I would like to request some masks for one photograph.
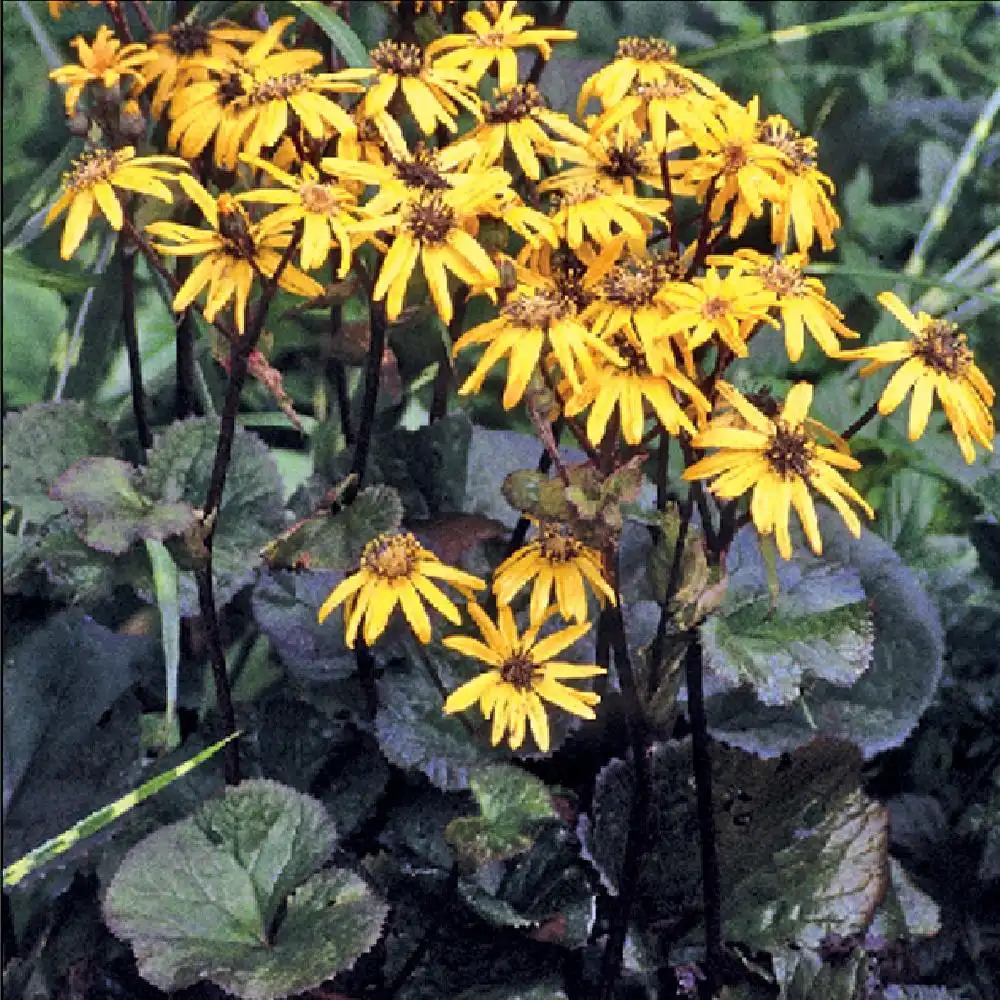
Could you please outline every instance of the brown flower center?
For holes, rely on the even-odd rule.
[[[202,25],[191,23],[181,23],[171,27],[167,33],[167,44],[177,55],[183,57],[208,52],[210,48],[210,36],[208,30]]]
[[[442,243],[455,226],[455,213],[451,208],[444,204],[440,197],[431,196],[409,206],[406,224],[413,237],[423,244],[434,245]]]
[[[542,557],[550,562],[563,563],[578,557],[583,547],[564,525],[549,522],[541,524],[539,539],[539,546]]]
[[[623,331],[619,331],[610,338],[610,344],[626,364],[628,374],[640,376],[652,375],[646,355],[641,346],[626,335]]]
[[[711,320],[717,320],[727,316],[729,309],[729,303],[726,299],[715,297],[707,300],[702,307],[702,313],[705,318]]]
[[[596,184],[586,183],[579,183],[572,186],[560,194],[559,201],[559,207],[567,207],[586,203],[601,198],[604,193]]]
[[[371,58],[374,65],[379,72],[402,76],[419,76],[424,67],[423,53],[420,47],[414,44],[386,40],[379,43],[371,52]]]
[[[218,232],[226,242],[228,252],[234,256],[247,260],[253,260],[256,250],[254,240],[250,231],[249,220],[241,205],[231,195],[223,194],[217,199],[218,217]]]
[[[801,270],[790,265],[777,261],[770,261],[756,269],[755,273],[759,276],[765,286],[780,296],[801,297],[806,294],[805,282]]]
[[[633,89],[636,96],[647,102],[655,100],[668,100],[683,97],[691,93],[694,89],[692,84],[681,76],[670,73],[664,82],[636,84]]]
[[[516,654],[503,662],[499,669],[502,680],[520,690],[530,690],[536,667],[535,663],[525,654]]]
[[[254,105],[260,105],[279,100],[284,100],[308,88],[310,78],[306,75],[301,73],[290,73],[271,77],[257,84],[249,95],[249,104]]]
[[[522,84],[503,92],[497,91],[492,106],[484,107],[484,119],[487,124],[511,123],[529,117],[532,112],[545,107],[545,103],[537,88],[531,84]]]
[[[973,355],[967,344],[967,337],[957,329],[955,324],[942,320],[931,320],[916,338],[912,350],[914,356],[919,358],[933,371],[952,377],[961,375],[973,361]]]
[[[794,173],[802,173],[816,165],[817,143],[810,137],[804,137],[785,120],[779,116],[771,116],[758,127],[758,137],[761,142],[778,150],[790,159]]]
[[[219,104],[224,107],[247,95],[241,79],[237,74],[231,74],[219,83],[217,92]]]
[[[385,579],[391,580],[412,576],[424,551],[416,539],[410,532],[400,534],[380,536],[366,545],[361,558],[361,567]]]
[[[511,299],[501,308],[502,314],[514,324],[522,327],[547,329],[551,323],[561,320],[574,311],[571,302],[554,291],[542,290],[530,295]]]
[[[397,176],[409,188],[420,188],[431,191],[449,189],[453,184],[441,174],[435,154],[421,145],[416,150],[410,159],[402,159],[390,155],[391,164]]]
[[[642,38],[630,36],[619,40],[616,48],[615,59],[632,59],[640,61],[663,62],[674,62],[677,52],[676,47],[660,38]]]
[[[108,180],[126,159],[122,153],[104,149],[98,149],[84,154],[72,162],[71,169],[63,175],[63,183],[69,189],[76,191],[89,189],[98,183]]]
[[[794,478],[807,479],[810,471],[810,464],[815,446],[801,427],[792,427],[782,420],[777,420],[776,429],[765,450],[764,457],[774,472],[786,480]]]
[[[680,276],[678,258],[673,254],[656,256],[645,259],[630,258],[612,268],[601,283],[602,294],[609,301],[634,309],[650,305],[656,294],[665,283]]]
[[[741,169],[747,165],[749,159],[745,145],[741,143],[729,143],[724,146],[722,151],[723,159],[723,172],[729,174],[737,173]]]
[[[622,147],[613,147],[607,151],[608,164],[602,168],[602,173],[615,179],[631,178],[638,179],[643,171],[639,143],[628,143]]]

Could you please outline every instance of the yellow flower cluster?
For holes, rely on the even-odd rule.
[[[846,442],[807,416],[813,388],[800,382],[780,404],[746,397],[721,379],[731,360],[747,356],[754,336],[767,324],[782,330],[790,363],[802,359],[807,333],[830,358],[868,360],[864,373],[901,361],[879,404],[889,414],[912,388],[911,438],[924,432],[935,391],[969,462],[976,443],[992,448],[994,394],[959,332],[886,296],[883,303],[908,328],[913,340],[848,351],[840,342],[858,337],[807,268],[814,245],[831,250],[840,220],[832,204],[833,184],[817,167],[817,144],[779,116],[762,117],[758,97],[739,104],[702,75],[678,63],[674,48],[661,39],[623,38],[613,59],[582,85],[574,118],[550,108],[536,86],[519,78],[519,51],[544,61],[576,32],[538,26],[510,0],[464,11],[462,32],[441,34],[441,4],[396,4],[400,24],[424,13],[439,35],[423,46],[404,31],[372,48],[369,68],[338,68],[335,59],[293,35],[293,17],[281,17],[261,30],[186,20],[137,43],[102,26],[92,41],[74,39],[78,62],[51,72],[65,90],[67,114],[88,124],[89,147],[67,173],[49,219],[66,214],[62,256],[77,252],[92,218],[102,216],[118,231],[132,216],[120,192],[174,202],[175,184],[204,222],[161,220],[147,225],[150,252],[196,259],[173,298],[176,311],[199,307],[210,322],[225,314],[242,334],[255,290],[274,277],[290,293],[311,299],[353,272],[390,321],[398,321],[424,288],[458,355],[475,355],[458,392],[477,395],[497,368],[504,367],[503,407],[542,397],[592,456],[630,458],[662,431],[681,438],[690,459],[684,479],[701,480],[722,500],[735,501],[751,490],[750,515],[761,534],[774,534],[782,556],[791,555],[790,516],[794,509],[813,550],[822,549],[812,494],[831,502],[856,535],[861,525],[848,500],[871,516],[871,510],[838,470],[858,469]],[[484,641],[453,635],[444,642],[491,668],[448,698],[446,712],[477,703],[493,723],[493,741],[521,745],[528,726],[541,750],[550,742],[542,699],[589,718],[598,697],[560,683],[602,671],[552,660],[588,630],[588,598],[616,602],[608,555],[591,548],[560,524],[542,522],[536,538],[497,568],[491,590],[500,607],[496,624],[474,603],[467,607]],[[454,586],[468,599],[486,583],[443,564],[409,534],[379,536],[320,610],[321,620],[343,603],[348,643],[377,641],[398,605],[421,642],[432,636],[424,600],[455,625],[460,611],[432,579]],[[487,296],[495,316],[462,331],[460,297]],[[775,246],[772,255],[740,247],[719,251],[758,221]],[[530,583],[529,629],[519,636],[509,604]],[[145,122],[157,153],[136,156],[135,121]],[[542,639],[538,630],[557,612],[573,624]]]

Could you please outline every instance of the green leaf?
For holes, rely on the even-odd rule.
[[[849,935],[865,930],[888,885],[886,810],[859,791],[860,753],[848,745],[824,741],[767,762],[735,749],[718,746],[713,751],[713,784],[718,855],[725,892],[723,900],[724,937],[766,950],[791,940],[804,947],[815,946],[828,932]],[[651,756],[652,780],[648,854],[641,860],[635,915],[640,928],[655,928],[679,922],[688,924],[701,908],[700,863],[697,809],[690,777],[690,742],[657,744]],[[616,759],[598,774],[591,820],[581,826],[586,850],[610,892],[617,893],[621,878],[627,828],[622,819],[630,814],[634,784],[633,768]]]
[[[365,488],[359,492],[354,502],[332,513],[324,511],[301,520],[268,544],[264,555],[271,569],[300,569],[348,571],[356,566],[365,545],[381,533],[398,531],[403,521],[403,505],[396,490],[388,486],[380,485]]]
[[[460,858],[473,865],[510,858],[527,851],[531,846],[541,823],[557,818],[547,786],[541,781],[520,768],[504,765],[494,765],[474,772],[469,779],[470,789],[481,811],[479,817],[461,817],[452,821],[445,832],[449,842],[453,844]]]
[[[791,561],[780,560],[776,566],[780,591],[772,607],[764,562],[746,554],[742,543],[756,544],[755,530],[749,527],[727,556],[728,587],[718,613],[710,616],[701,629],[707,667],[714,676],[713,692],[748,685],[764,705],[783,706],[793,704],[816,678],[840,687],[852,685],[869,667],[873,650],[873,624],[857,570],[821,563],[810,553],[797,553]]]
[[[809,949],[793,949],[780,948],[774,956],[775,975],[783,990],[781,996],[787,1000],[855,1000],[868,992],[866,985],[869,964],[865,953],[861,948],[857,948],[833,962],[825,963],[818,953]]]
[[[821,505],[818,511],[825,552],[817,564],[817,573],[826,565],[856,571],[873,616],[874,648],[871,665],[854,683],[846,687],[814,674],[803,688],[801,698],[787,705],[762,703],[749,689],[718,692],[713,676],[706,677],[707,708],[712,734],[718,739],[768,757],[805,744],[819,737],[850,740],[861,748],[866,758],[900,744],[912,731],[933,697],[941,674],[944,645],[939,615],[915,575],[883,541],[864,528],[860,539],[854,539],[837,515]],[[756,535],[750,527],[738,535],[731,554],[734,566],[755,567],[757,601],[767,601]]]
[[[304,12],[322,29],[345,59],[350,68],[366,68],[371,66],[369,55],[361,41],[342,18],[317,0],[292,0],[293,4]]]
[[[228,473],[216,524],[213,547],[213,562],[216,600],[220,604],[228,603],[239,589],[252,580],[262,546],[280,530],[283,518],[282,485],[279,473],[263,442],[253,434],[236,428]],[[137,482],[137,489],[156,503],[174,503],[182,501],[198,509],[204,504],[214,463],[220,423],[212,418],[196,418],[173,424],[156,437],[148,458],[148,464]],[[180,576],[180,604],[182,617],[198,614],[197,592],[192,573],[182,572]]]
[[[118,635],[75,609],[58,614],[6,653],[3,674],[3,786],[5,863],[24,854],[42,840],[58,834],[93,810],[95,798],[130,787],[129,767],[136,762],[133,715],[123,727],[115,725],[124,715],[111,718],[113,709],[135,681],[134,667],[151,649],[147,640]],[[97,725],[108,714],[107,725]]]
[[[513,528],[520,514],[504,498],[502,487],[506,476],[513,471],[531,468],[537,465],[542,449],[537,439],[530,435],[504,430],[489,430],[475,425],[472,430],[466,476],[464,511],[481,514],[499,521],[509,528]]]
[[[89,546],[103,552],[122,555],[139,539],[161,541],[170,536],[181,534],[193,526],[197,517],[191,506],[183,501],[154,503],[141,495],[135,487],[135,471],[130,464],[114,458],[96,457],[80,460],[58,478],[49,490],[51,496],[65,505],[82,538]]]
[[[5,502],[21,509],[22,516],[27,522],[40,523],[61,512],[63,505],[49,498],[49,489],[56,479],[80,459],[91,456],[113,456],[118,454],[117,440],[107,424],[90,414],[81,402],[40,403],[6,417],[3,424],[3,489]]]
[[[158,830],[131,850],[108,888],[104,917],[114,933],[131,941],[142,975],[159,988],[174,990],[206,978],[246,999],[269,1000],[310,989],[348,967],[376,942],[388,910],[355,874],[332,868],[314,874],[333,848],[334,830],[324,809],[315,800],[269,780],[251,780],[228,790],[223,798],[206,803],[190,818]],[[273,922],[282,903],[288,907],[274,929]]]

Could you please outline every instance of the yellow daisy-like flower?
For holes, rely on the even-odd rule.
[[[493,65],[497,65],[498,84],[502,91],[517,85],[518,68],[517,49],[530,46],[536,48],[546,60],[552,56],[551,42],[570,41],[577,37],[576,31],[566,29],[546,28],[531,29],[536,20],[529,15],[515,14],[517,0],[507,0],[492,23],[479,10],[467,11],[462,20],[472,33],[447,35],[432,42],[427,49],[427,55],[439,67],[464,71],[473,85],[477,84]]]
[[[794,232],[799,251],[808,251],[818,234],[822,249],[828,251],[835,247],[832,231],[840,227],[841,221],[829,197],[836,191],[832,180],[816,168],[817,143],[813,138],[801,136],[782,116],[770,116],[761,124],[760,141],[777,149],[786,156],[789,166],[780,178],[782,189],[781,197],[772,204],[772,225],[771,240],[779,247],[786,247],[790,227]]]
[[[364,547],[358,571],[350,575],[331,592],[318,611],[318,619],[321,624],[337,606],[344,603],[345,636],[348,648],[354,648],[362,621],[364,621],[364,643],[370,647],[384,631],[396,607],[400,607],[418,639],[425,644],[431,641],[431,623],[421,597],[455,625],[460,624],[461,617],[457,607],[432,580],[437,579],[453,585],[468,598],[472,591],[485,589],[485,583],[478,578],[442,562],[408,533],[379,535]]]
[[[64,8],[71,8],[77,6],[78,0],[48,0],[47,6],[50,17],[56,20],[60,19]],[[87,0],[89,6],[94,7],[103,5],[104,0]]]
[[[558,191],[555,210],[549,215],[558,235],[584,263],[590,264],[620,235],[624,235],[628,249],[637,254],[641,253],[652,230],[652,220],[664,221],[663,211],[669,206],[665,199],[642,197],[626,193],[619,182],[606,178],[600,181],[566,183],[557,175],[539,184],[539,191]]]
[[[497,90],[492,102],[482,107],[483,120],[459,140],[447,146],[441,153],[443,161],[458,165],[470,165],[478,169],[503,164],[507,150],[511,151],[526,176],[533,180],[541,178],[540,157],[568,158],[568,154],[590,142],[590,136],[565,115],[549,109],[537,88],[531,84],[523,84],[505,91]],[[559,138],[550,138],[550,132]]]
[[[641,135],[633,128],[620,128],[610,132],[606,132],[588,142],[585,147],[572,147],[565,153],[567,159],[578,165],[564,170],[540,187],[541,190],[565,190],[576,185],[599,184],[610,181],[626,194],[635,195],[637,183],[641,182],[653,189],[662,190],[661,172],[655,152],[641,140]]]
[[[860,537],[861,524],[845,497],[857,504],[871,519],[873,510],[839,473],[837,468],[857,471],[861,464],[847,453],[820,445],[809,432],[807,416],[814,388],[804,381],[790,389],[780,413],[771,419],[730,386],[720,382],[718,389],[724,400],[732,406],[748,426],[734,427],[729,415],[713,421],[691,441],[695,447],[720,449],[685,470],[684,480],[715,478],[708,488],[722,499],[733,500],[753,489],[749,512],[760,535],[775,535],[778,550],[784,559],[791,559],[792,549],[789,525],[790,509],[794,507],[812,550],[819,555],[823,549],[811,489],[834,506],[855,538]]]
[[[844,324],[842,312],[825,297],[825,288],[818,279],[805,276],[803,269],[809,261],[804,253],[785,254],[780,260],[751,249],[740,249],[730,256],[717,255],[709,258],[709,263],[715,265],[727,265],[758,278],[764,287],[775,295],[772,309],[780,319],[784,330],[786,349],[790,362],[798,362],[803,354],[805,330],[809,332],[826,354],[832,357],[841,357],[838,337],[857,338],[858,334]]]
[[[533,581],[529,612],[532,624],[544,621],[554,591],[556,603],[562,618],[584,623],[588,617],[587,584],[603,608],[606,601],[615,604],[616,596],[603,574],[601,554],[578,540],[566,526],[555,522],[540,522],[537,538],[514,553],[495,570],[492,590],[501,606],[510,604],[518,592]]]
[[[577,117],[582,120],[585,107],[592,97],[596,97],[605,109],[617,106],[634,85],[665,84],[678,75],[694,81],[704,80],[695,72],[679,65],[676,61],[676,47],[660,38],[642,38],[630,36],[618,40],[614,59],[591,76],[585,81],[577,100]]]
[[[737,357],[747,357],[747,339],[754,326],[768,320],[768,312],[775,300],[775,293],[766,287],[760,277],[733,270],[723,278],[715,268],[709,268],[705,275],[685,282],[672,282],[664,288],[660,299],[673,310],[662,326],[663,335],[685,334],[688,345],[692,350],[717,336]]]
[[[136,157],[133,146],[117,150],[97,149],[76,158],[62,178],[62,192],[46,215],[46,226],[68,210],[67,217],[61,240],[60,252],[63,259],[69,259],[80,245],[90,221],[98,213],[103,215],[114,230],[120,231],[124,220],[123,209],[114,188],[152,196],[171,204],[174,196],[162,181],[177,179],[175,174],[164,167],[187,171],[189,167],[184,160],[169,156],[154,156]]]
[[[237,199],[225,193],[214,199],[195,179],[184,176],[179,179],[184,190],[197,205],[212,228],[208,230],[168,221],[153,222],[146,231],[157,240],[152,246],[162,253],[177,256],[203,256],[174,296],[173,309],[185,311],[207,285],[208,291],[204,315],[210,323],[232,299],[236,326],[239,333],[244,334],[248,300],[255,279],[260,275],[270,277],[275,273],[292,238],[291,231],[265,230],[261,224],[253,225]],[[323,286],[288,262],[283,269],[279,281],[279,286],[296,295],[313,298],[323,294]]]
[[[259,158],[243,155],[241,159],[259,168],[283,186],[278,188],[265,188],[247,192],[239,196],[241,202],[258,202],[284,205],[261,221],[261,233],[287,230],[300,220],[303,224],[300,257],[301,266],[307,270],[315,270],[324,264],[331,250],[331,237],[335,240],[340,252],[338,278],[345,278],[350,270],[352,259],[352,241],[348,229],[361,216],[354,195],[333,182],[322,179],[315,167],[307,163],[302,165],[300,177],[296,177]]]
[[[913,389],[909,415],[908,436],[911,441],[920,437],[926,428],[936,392],[967,464],[975,460],[974,440],[992,452],[995,433],[994,421],[990,410],[995,401],[995,390],[976,364],[965,335],[952,323],[921,312],[914,315],[893,292],[882,292],[877,299],[912,335],[912,340],[886,342],[864,348],[842,351],[841,358],[868,360],[860,375],[866,376],[894,362],[903,362],[890,379],[879,401],[879,413],[890,415]]]
[[[211,26],[185,21],[171,26],[167,31],[155,33],[150,38],[150,51],[154,57],[142,68],[147,87],[156,84],[151,103],[152,113],[157,119],[178,90],[195,80],[207,80],[209,71],[192,63],[193,57],[206,56],[212,59],[233,62],[238,61],[241,51],[238,45],[249,46],[260,37],[260,32],[235,26]]]
[[[623,330],[608,338],[608,343],[624,362],[624,366],[611,365],[600,359],[597,373],[585,382],[582,390],[569,396],[565,406],[566,417],[574,417],[590,406],[586,427],[587,437],[595,447],[599,446],[607,433],[612,414],[617,410],[622,435],[629,445],[641,444],[647,418],[646,403],[667,431],[676,435],[682,428],[692,435],[696,428],[675,397],[675,390],[679,390],[693,405],[698,412],[707,415],[711,408],[708,401],[690,378],[679,371],[674,365],[669,346],[648,355],[635,338]]]
[[[543,700],[585,719],[595,719],[594,707],[601,699],[595,692],[577,690],[561,682],[566,680],[592,678],[607,672],[603,667],[556,661],[552,659],[586,634],[590,628],[589,622],[567,627],[538,640],[539,629],[554,608],[520,636],[509,606],[498,608],[496,625],[478,606],[469,605],[468,609],[485,642],[463,636],[451,636],[443,640],[444,645],[464,655],[485,662],[491,669],[460,686],[445,701],[443,711],[449,715],[463,711],[477,702],[484,718],[492,718],[491,742],[495,747],[507,735],[511,748],[515,750],[522,746],[528,725],[540,751],[548,752],[550,744],[549,724]]]
[[[506,385],[502,399],[504,409],[511,409],[522,399],[534,374],[546,353],[550,350],[575,393],[582,391],[581,376],[593,378],[597,373],[593,354],[600,353],[611,363],[620,363],[618,355],[581,323],[575,303],[551,284],[547,287],[520,286],[501,308],[500,315],[465,332],[456,342],[453,349],[455,355],[474,345],[487,345],[486,350],[473,371],[460,388],[460,396],[479,392],[489,371],[505,356],[508,362]]]
[[[395,237],[383,260],[373,293],[375,301],[386,299],[388,320],[395,321],[402,310],[409,278],[419,260],[441,322],[450,323],[453,313],[452,299],[448,288],[447,271],[451,272],[468,285],[499,285],[499,272],[486,252],[464,226],[475,221],[475,207],[462,204],[461,192],[435,192],[403,206],[398,213],[379,216],[356,224],[352,231],[359,233],[395,232]]]
[[[763,213],[765,200],[778,203],[784,197],[781,181],[789,169],[789,162],[784,152],[760,140],[759,99],[755,96],[745,108],[732,100],[720,108],[716,116],[686,120],[681,126],[688,139],[697,147],[698,153],[693,159],[672,160],[670,166],[674,193],[694,196],[700,202],[711,196],[710,219],[718,222],[728,205],[733,207],[729,234],[735,239],[743,233],[750,218],[757,218]],[[686,144],[682,136],[677,145]]]
[[[384,40],[370,54],[378,76],[370,85],[361,104],[363,116],[370,117],[386,111],[394,95],[400,90],[418,125],[425,135],[433,134],[439,122],[450,132],[458,131],[455,119],[460,104],[478,118],[480,102],[464,71],[433,65],[420,47],[414,44]]]
[[[72,115],[86,86],[95,82],[106,88],[111,88],[130,78],[141,90],[146,81],[140,69],[156,57],[141,43],[132,43],[124,46],[107,25],[101,25],[91,45],[80,35],[69,43],[76,49],[80,65],[69,65],[57,68],[49,73],[49,78],[66,87],[65,104],[67,116]]]

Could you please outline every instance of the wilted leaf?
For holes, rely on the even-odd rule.
[[[858,790],[860,755],[846,744],[819,743],[777,760],[765,761],[735,749],[713,748],[713,788],[721,879],[726,888],[722,902],[725,938],[765,949],[793,940],[802,946],[815,946],[827,933],[854,934],[866,928],[888,885],[886,811]],[[657,744],[652,755],[650,851],[643,859],[639,875],[636,918],[642,928],[693,929],[701,909],[699,840],[695,798],[690,779],[690,745],[686,742]],[[581,825],[586,848],[608,889],[618,891],[627,830],[622,818],[630,814],[634,785],[633,770],[622,761],[612,761],[598,776],[591,823]]]
[[[461,817],[452,821],[445,831],[447,838],[468,866],[503,860],[524,852],[531,847],[540,824],[556,818],[549,790],[543,782],[519,768],[503,765],[494,765],[477,770],[470,776],[469,786],[482,813],[477,817]]]
[[[114,456],[118,454],[117,441],[106,423],[90,414],[84,404],[76,402],[41,403],[7,416],[3,423],[3,490],[5,502],[19,508],[25,521],[39,523],[61,512],[63,506],[49,497],[49,489],[56,479],[80,459],[92,456]]]
[[[139,539],[161,540],[188,530],[195,523],[195,514],[191,506],[183,501],[154,503],[141,495],[135,487],[135,471],[128,463],[107,457],[81,459],[55,480],[50,490],[50,496],[64,504],[82,539],[92,548],[114,554],[123,554]]]
[[[769,594],[766,567],[760,557],[756,531],[749,526],[739,533],[727,557],[728,590],[717,613],[707,618],[701,629],[706,665],[712,677],[708,685],[713,693],[748,685],[765,706],[788,706],[798,699],[803,689],[817,679],[842,687],[852,685],[870,665],[873,648],[873,625],[857,570],[818,561],[811,553],[800,554],[790,561],[778,560],[777,571],[780,590],[773,604]]]
[[[312,875],[333,849],[334,828],[318,802],[271,781],[253,780],[228,790],[223,798],[207,802],[190,818],[160,829],[130,851],[107,891],[104,916],[114,933],[130,940],[143,976],[162,989],[176,989],[207,978],[248,1000],[268,1000],[309,989],[349,966],[376,941],[388,910],[356,875],[333,868]],[[288,907],[275,928],[272,923],[282,903]]]
[[[278,470],[263,441],[246,431],[236,428],[228,474],[215,528],[213,547],[213,564],[216,601],[221,605],[229,601],[240,588],[252,580],[261,547],[281,529],[283,519],[282,484]],[[157,502],[183,501],[198,509],[204,504],[213,468],[219,432],[219,421],[209,418],[196,418],[173,424],[157,437],[149,454],[148,464],[137,486],[142,493]],[[198,614],[197,590],[191,573],[183,572],[180,577],[180,602],[182,616]]]
[[[841,686],[819,678],[807,684],[799,701],[785,706],[764,705],[748,690],[713,693],[709,676],[706,687],[709,721],[714,737],[767,757],[806,744],[819,737],[849,740],[861,747],[866,758],[900,744],[909,735],[932,698],[941,673],[944,644],[938,613],[913,574],[885,542],[863,528],[860,540],[853,539],[837,515],[820,506],[819,519],[825,550],[822,562],[856,571],[871,609],[874,626],[874,649],[871,666],[851,686]],[[756,544],[749,533],[741,540],[745,553]],[[757,582],[759,599],[766,600],[766,585]]]
[[[445,513],[432,518],[409,523],[408,526],[420,542],[436,554],[442,561],[452,565],[459,565],[466,552],[478,544],[502,538],[506,533],[504,526],[498,521],[475,514]]]

